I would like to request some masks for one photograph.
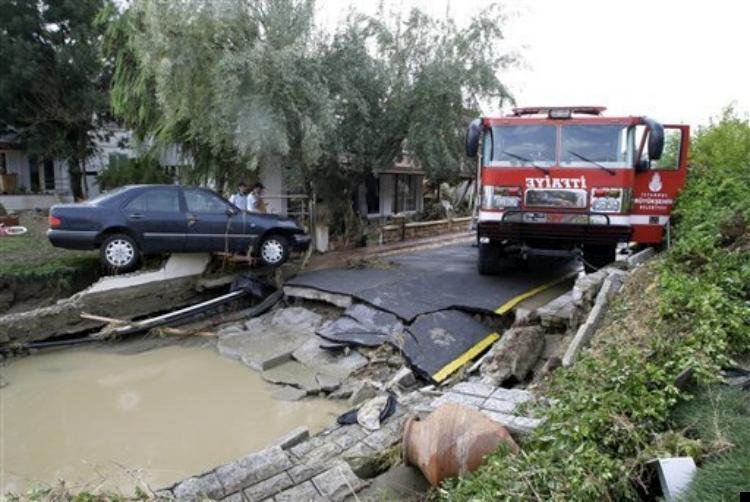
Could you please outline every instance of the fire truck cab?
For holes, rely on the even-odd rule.
[[[617,243],[627,242],[660,245],[665,237],[675,198],[683,186],[686,174],[689,136],[688,125],[661,124],[645,116],[603,117],[604,107],[536,107],[532,108],[515,108],[511,116],[478,118],[470,123],[466,135],[467,156],[477,158],[477,235],[479,250],[478,269],[481,274],[498,274],[514,259],[537,255],[575,255],[580,257],[589,271],[614,261]]]

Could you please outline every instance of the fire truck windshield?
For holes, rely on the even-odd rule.
[[[525,165],[532,163],[537,167],[545,167],[552,166],[556,161],[556,125],[499,125],[485,130],[485,136],[483,140],[483,157],[485,165],[500,167],[507,167]]]
[[[562,125],[561,130],[561,142],[560,163],[561,167],[585,167],[593,164],[605,168],[633,166],[634,137],[633,130],[626,125],[597,124],[599,125]]]
[[[635,146],[635,128],[626,124],[562,124],[558,125],[535,124],[513,125],[496,125],[486,128],[484,133],[482,157],[484,165],[490,167],[508,167],[531,166],[542,169],[554,166],[582,168],[624,168],[633,166]],[[557,141],[558,128],[560,132],[560,147],[558,156]]]

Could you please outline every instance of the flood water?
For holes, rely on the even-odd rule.
[[[41,484],[52,484],[63,478],[69,487],[77,489],[114,489],[130,495],[139,479],[155,489],[261,449],[296,427],[306,425],[314,432],[331,424],[341,408],[333,402],[321,399],[285,402],[270,398],[271,386],[263,381],[257,373],[236,362],[220,356],[211,347],[169,346],[127,355],[121,349],[103,348],[74,349],[39,354],[14,361],[0,371],[9,384],[0,391],[0,494],[11,490],[18,493]]]

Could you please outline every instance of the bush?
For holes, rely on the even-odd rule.
[[[97,180],[102,190],[110,190],[121,186],[133,184],[168,184],[174,182],[173,178],[158,161],[150,156],[133,159],[121,159],[115,162],[111,162],[109,166],[97,176]]]
[[[747,227],[750,213],[750,124],[728,107],[717,122],[698,130],[691,144],[691,165],[685,189],[676,204],[674,244],[662,261],[651,264],[639,274],[652,275],[640,284],[629,284],[624,295],[611,307],[609,332],[600,334],[572,368],[555,372],[546,394],[558,401],[555,406],[541,411],[547,420],[516,455],[495,454],[474,474],[448,483],[441,492],[444,498],[589,500],[599,498],[610,500],[638,499],[643,463],[659,453],[686,454],[695,449],[695,443],[672,432],[670,441],[664,441],[674,406],[688,397],[674,386],[675,377],[686,368],[693,368],[700,382],[716,381],[718,369],[750,346],[750,240]]]

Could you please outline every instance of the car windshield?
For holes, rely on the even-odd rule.
[[[485,164],[494,167],[507,167],[534,164],[538,167],[545,167],[553,165],[556,160],[556,127],[552,125],[499,125],[485,131],[483,158]]]
[[[574,167],[590,166],[598,164],[607,167],[622,167],[632,165],[632,159],[634,147],[634,137],[626,125],[603,125],[562,125],[560,163],[562,167]]]

